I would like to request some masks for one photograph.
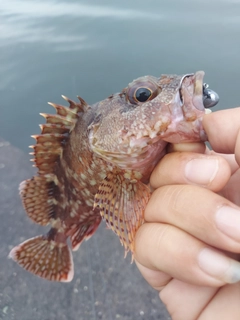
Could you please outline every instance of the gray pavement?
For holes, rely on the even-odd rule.
[[[27,217],[22,207],[18,192],[18,186],[21,181],[32,176],[34,171],[29,160],[29,156],[0,138],[0,277],[0,320],[95,320],[100,319],[113,320],[118,319],[131,320],[140,319],[153,320],[157,319],[166,320],[170,318],[164,307],[159,300],[157,292],[150,288],[141,276],[134,264],[130,264],[130,255],[124,260],[124,251],[115,235],[102,224],[94,236],[88,241],[83,243],[78,251],[73,253],[75,272],[73,281],[69,283],[54,283],[43,280],[28,273],[7,257],[11,248],[27,238],[45,233],[46,229],[31,222]]]

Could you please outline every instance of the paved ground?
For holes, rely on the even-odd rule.
[[[7,258],[9,250],[15,245],[27,238],[41,234],[45,231],[43,227],[31,223],[24,213],[18,194],[18,186],[21,181],[32,176],[33,170],[29,161],[29,157],[19,150],[0,138],[0,245],[0,320],[95,320],[99,319],[110,320],[120,319],[129,320],[141,319],[152,320],[165,320],[170,319],[165,309],[159,300],[158,294],[145,283],[135,266],[130,264],[130,257],[123,259],[124,251],[115,235],[102,224],[97,232],[88,242],[84,242],[79,250],[74,253],[75,275],[72,283],[52,283],[33,276],[19,267],[11,260]]]

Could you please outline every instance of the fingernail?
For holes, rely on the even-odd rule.
[[[194,183],[201,185],[208,185],[215,177],[218,170],[218,160],[212,157],[208,158],[203,158],[193,159],[188,162],[185,167],[185,175],[188,180]]]
[[[199,266],[205,273],[226,283],[235,283],[239,281],[240,281],[240,263],[221,254],[216,251],[212,250],[213,249],[204,248],[200,253],[198,257],[198,262]]]
[[[240,210],[238,210],[234,208],[226,206],[223,206],[217,210],[215,217],[216,224],[219,230],[231,238],[235,240],[240,242]]]

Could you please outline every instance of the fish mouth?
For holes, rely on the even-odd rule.
[[[217,93],[209,88],[208,84],[204,83],[203,80],[205,74],[204,71],[198,71],[194,74],[185,74],[181,80],[179,93],[181,101],[187,107],[190,103],[191,99],[195,108],[201,111],[205,111],[207,113],[212,112],[208,108],[214,107],[219,101],[219,97]]]

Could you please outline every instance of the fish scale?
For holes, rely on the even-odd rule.
[[[206,141],[207,138],[202,126],[202,118],[205,113],[203,91],[204,86],[203,81],[204,72],[199,71],[194,74],[180,75],[163,75],[159,77],[147,76],[136,79],[121,91],[91,106],[78,96],[78,103],[62,96],[69,104],[69,108],[55,103],[48,103],[56,109],[56,114],[41,114],[47,122],[40,126],[42,134],[33,136],[37,142],[32,148],[33,161],[38,169],[37,175],[20,184],[20,194],[23,205],[29,218],[39,225],[51,225],[49,233],[25,241],[12,249],[10,255],[19,265],[36,275],[52,281],[71,281],[74,273],[72,250],[77,250],[82,242],[94,234],[103,218],[106,222],[107,226],[115,232],[125,249],[125,254],[130,250],[134,259],[134,240],[136,232],[144,222],[144,211],[151,195],[149,180],[153,169],[166,152],[167,143]],[[66,241],[70,238],[71,248]],[[208,88],[208,105],[210,104]]]

